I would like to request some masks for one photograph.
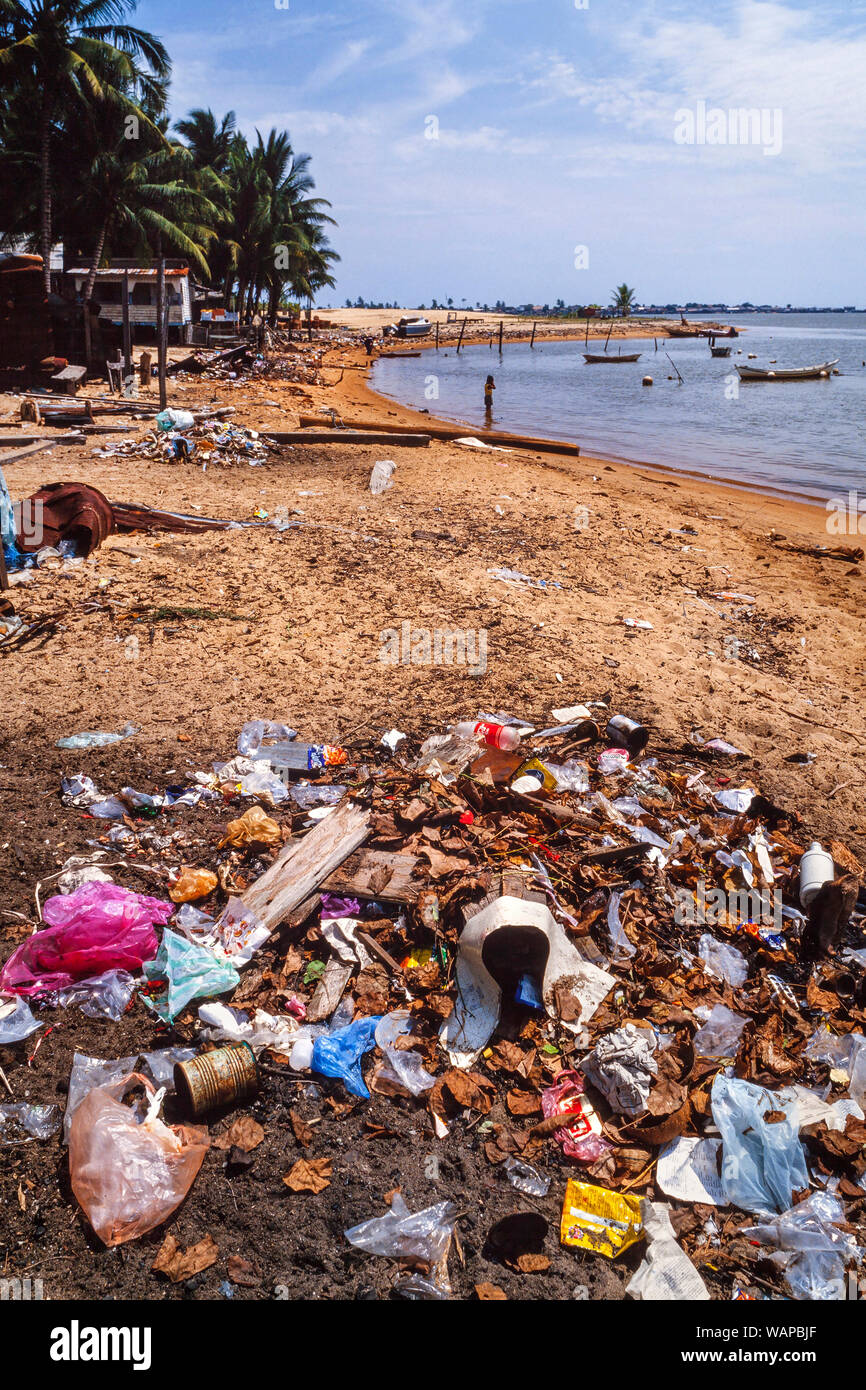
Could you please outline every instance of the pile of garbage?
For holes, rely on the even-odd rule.
[[[268,451],[277,447],[257,431],[219,417],[234,413],[228,408],[197,418],[192,412],[181,409],[168,408],[156,416],[154,430],[143,438],[112,441],[90,450],[95,457],[135,457],[173,463],[195,462],[204,471],[212,464],[228,467],[242,465],[258,466],[267,462]]]
[[[378,744],[345,748],[304,742],[291,726],[258,719],[243,726],[234,757],[159,791],[100,788],[83,772],[63,778],[61,802],[92,820],[91,854],[67,860],[35,925],[0,968],[0,1059],[26,1056],[55,1010],[74,1007],[119,1021],[137,997],[165,1028],[168,1046],[138,1057],[75,1058],[65,1108],[0,1103],[0,1145],[43,1142],[64,1127],[72,1192],[94,1232],[107,1247],[138,1238],[167,1220],[194,1185],[212,1142],[208,1116],[267,1093],[279,1075],[308,1077],[341,1099],[336,1116],[379,1095],[413,1108],[428,1141],[475,1147],[514,1190],[518,1210],[487,1233],[487,1248],[512,1272],[542,1272],[549,1263],[539,1201],[556,1200],[561,1246],[575,1252],[576,1278],[588,1260],[624,1261],[630,1297],[648,1299],[843,1299],[866,1246],[866,897],[862,867],[840,841],[821,846],[794,811],[776,805],[738,771],[743,754],[720,739],[654,755],[649,730],[598,701],[552,711],[545,727],[502,713],[483,713],[421,741],[392,728]],[[412,1299],[451,1297],[448,1260],[462,1213],[450,1200],[413,1213],[398,1190],[385,1208],[375,1196],[344,1237],[355,1249],[390,1258],[394,1294]],[[318,1195],[333,1176],[306,1126],[308,1149],[283,1178],[290,1191]],[[206,803],[226,817],[218,847],[207,852],[183,826],[184,809]],[[182,1280],[211,1261],[209,1251],[191,1262],[168,1233],[153,1269]],[[129,725],[116,735],[92,730],[61,742],[77,753],[136,735]],[[120,886],[121,865],[152,877],[152,894]],[[241,1115],[229,1131],[243,1163],[242,1131],[257,1122]],[[169,1096],[179,1124],[162,1117]],[[506,1296],[485,1283],[479,1298]]]

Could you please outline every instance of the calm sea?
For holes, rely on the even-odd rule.
[[[821,500],[866,487],[866,313],[732,316],[742,335],[731,341],[731,358],[712,358],[706,339],[659,339],[657,352],[652,339],[611,340],[610,350],[642,353],[636,364],[588,365],[583,360],[583,342],[506,345],[502,355],[486,346],[423,352],[420,358],[392,359],[376,364],[371,382],[376,390],[402,403],[478,429],[484,426],[483,386],[488,372],[496,380],[492,428],[577,442],[588,452],[627,461],[656,463],[770,491]],[[786,367],[810,365],[838,358],[839,377],[795,382],[739,383],[733,364]],[[646,374],[653,376],[653,387],[640,384]],[[599,351],[599,341],[590,339],[590,351]],[[684,380],[680,385],[667,352]]]

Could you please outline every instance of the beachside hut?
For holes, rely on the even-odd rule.
[[[129,276],[129,316],[133,339],[139,336],[151,337],[156,332],[157,288],[157,266],[145,267],[122,261],[112,261],[109,267],[97,271],[92,298],[100,305],[99,320],[121,327],[123,320],[123,297],[124,275]],[[189,269],[185,263],[178,261],[166,261],[165,290],[168,307],[169,340],[188,342],[193,319]],[[88,267],[71,267],[66,274],[75,287],[76,295],[81,296],[89,274]]]

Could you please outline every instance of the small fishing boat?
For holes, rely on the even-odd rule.
[[[640,353],[626,354],[610,354],[604,353],[600,354],[588,353],[583,353],[584,357],[587,364],[606,363],[632,363],[638,361],[642,354]]]
[[[799,380],[821,378],[829,378],[831,371],[839,359],[834,359],[822,364],[798,368],[779,369],[761,368],[744,365],[735,364],[741,381],[794,380]]]
[[[724,358],[729,357],[732,350],[730,345],[717,346],[711,345],[710,349],[712,357]]]

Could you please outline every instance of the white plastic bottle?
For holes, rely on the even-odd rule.
[[[819,841],[814,841],[803,855],[800,862],[800,877],[799,896],[802,907],[808,908],[822,886],[834,880],[834,862],[831,854],[823,849]]]

